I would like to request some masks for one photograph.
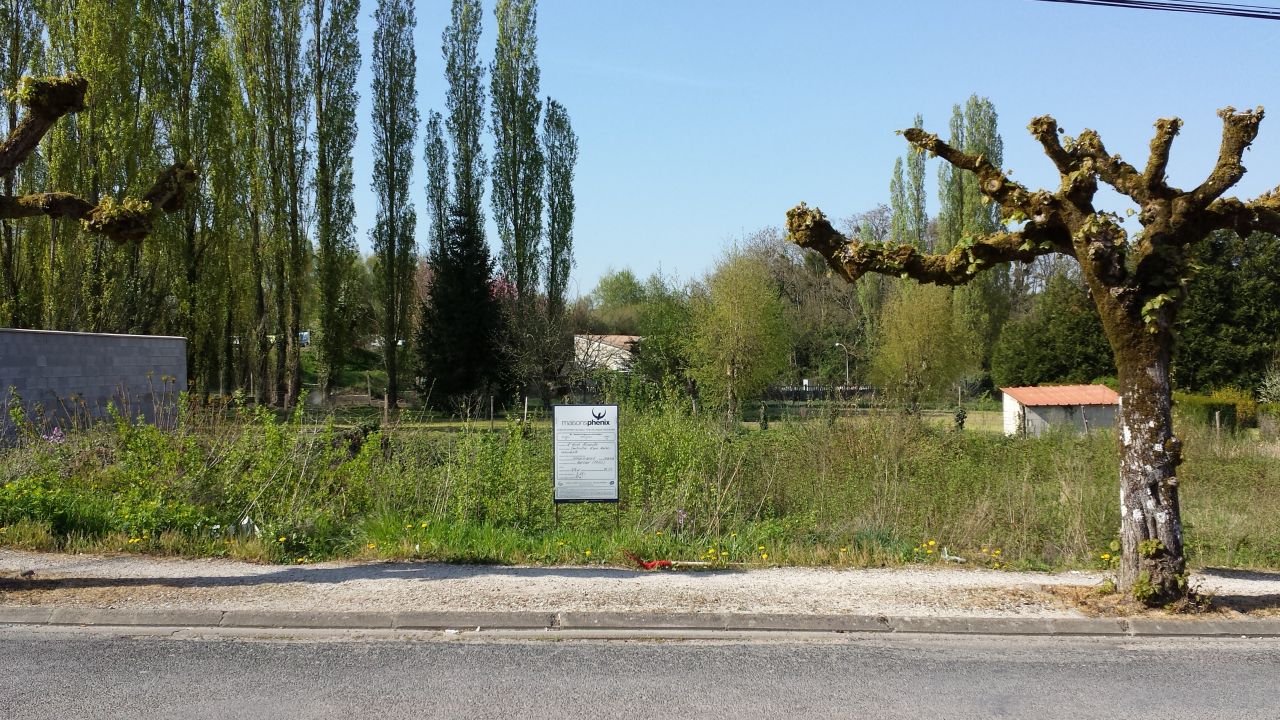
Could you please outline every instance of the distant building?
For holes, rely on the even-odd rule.
[[[1055,386],[1000,388],[1003,395],[1003,422],[1005,435],[1024,434],[1038,438],[1050,426],[1068,426],[1082,432],[1115,425],[1120,398],[1116,392],[1102,385]]]
[[[600,370],[608,370],[618,372],[630,372],[635,356],[636,344],[643,338],[633,335],[574,335],[574,359],[577,366],[589,372]]]

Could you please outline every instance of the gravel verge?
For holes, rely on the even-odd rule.
[[[1085,618],[1086,613],[1062,599],[1064,589],[1095,586],[1104,579],[1099,573],[1077,572],[1053,574],[935,566],[914,566],[886,569],[779,568],[739,570],[645,572],[603,565],[559,567],[486,566],[393,562],[332,562],[301,566],[274,566],[215,559],[190,560],[134,555],[70,555],[0,550],[0,605],[155,610],[381,612],[540,612],[707,613],[814,615],[887,615],[901,617]],[[1221,571],[1200,572],[1192,583],[1202,591],[1227,600],[1228,613],[1273,614],[1280,605],[1280,572]]]

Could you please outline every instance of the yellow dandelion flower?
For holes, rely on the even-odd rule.
[[[367,544],[367,548],[370,549],[376,549],[377,546],[376,543],[371,542]]]
[[[421,528],[426,528],[428,525],[428,523],[424,521],[420,525]]]
[[[761,555],[761,559],[765,561],[769,560],[768,559],[768,554],[766,553],[762,553]]]
[[[936,540],[929,540],[927,544],[931,547],[936,546]]]
[[[758,551],[763,551],[765,550],[765,546],[761,545],[758,546]]]
[[[1111,557],[1110,553],[1102,553],[1101,556],[1100,556],[1102,560],[1109,560]]]
[[[988,553],[988,549],[985,545],[981,548],[981,552],[985,554]]]
[[[660,531],[656,531],[655,534],[656,536],[660,536],[664,533],[663,532],[659,530]]]
[[[846,553],[847,551],[847,547],[841,547],[839,551],[841,553]]]
[[[584,551],[586,556],[590,556],[592,553],[593,552],[589,549],[588,549]]]
[[[286,536],[282,535],[278,537],[278,542],[282,543],[286,541]]]
[[[1001,549],[998,548],[992,551],[992,555],[996,555],[997,556],[1001,554]]]
[[[926,551],[926,554],[931,554],[934,552],[932,548],[928,548]]]

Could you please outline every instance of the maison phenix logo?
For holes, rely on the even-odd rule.
[[[559,424],[563,426],[612,426],[612,420],[606,420],[607,409],[594,408],[589,412],[593,420],[562,420]]]

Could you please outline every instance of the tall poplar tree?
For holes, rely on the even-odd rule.
[[[449,87],[446,98],[447,119],[446,126],[453,149],[453,206],[478,218],[483,218],[484,183],[488,168],[481,142],[485,106],[484,71],[479,55],[479,44],[482,27],[482,9],[479,0],[453,0],[450,25],[444,31],[442,45]],[[484,237],[483,221],[476,224],[481,241]]]
[[[481,394],[497,375],[497,335],[500,317],[491,288],[493,264],[483,232],[483,182],[488,168],[480,142],[484,119],[483,69],[478,53],[482,14],[478,0],[453,0],[450,25],[444,31],[442,43],[448,86],[445,127],[453,148],[452,185],[448,182],[447,144],[441,132],[439,115],[433,114],[427,133],[428,198],[433,218],[429,264],[432,281],[423,304],[415,346],[423,374],[433,386],[433,397],[447,400],[455,409],[473,409]]]
[[[911,244],[911,237],[909,216],[910,212],[903,172],[903,162],[899,156],[895,161],[890,183],[891,237],[892,242],[900,244]]]
[[[573,227],[575,208],[573,185],[574,170],[578,155],[577,138],[572,129],[568,113],[560,103],[548,97],[543,137],[545,149],[547,173],[546,197],[547,215],[547,241],[548,250],[546,280],[547,314],[553,322],[560,318],[564,310],[569,279],[573,264]]]
[[[995,269],[956,289],[953,306],[957,322],[968,337],[968,343],[984,370],[989,370],[991,355],[1000,331],[1010,312],[1010,270],[1007,265]],[[944,172],[940,174],[943,186],[941,194],[943,225],[950,234],[939,246],[944,251],[973,239],[1002,230],[998,206],[985,198],[975,176],[947,166],[944,162]],[[997,167],[1002,164],[1003,146],[997,127],[997,114],[990,100],[972,94],[962,109],[958,105],[953,109],[952,139],[947,143],[975,156],[982,156]]]
[[[315,205],[316,273],[320,330],[317,344],[321,394],[328,394],[334,378],[342,368],[347,340],[344,330],[350,300],[345,286],[356,258],[354,219],[352,156],[357,134],[356,109],[358,98],[356,80],[361,61],[357,31],[359,0],[311,0],[310,14],[312,42],[308,58],[311,77],[315,120]]]
[[[32,327],[40,321],[42,255],[34,249],[35,222],[24,228],[6,220],[0,222],[0,324],[15,327]],[[43,48],[43,28],[33,0],[0,0],[0,66],[0,86],[8,90],[16,90],[23,76],[31,74],[39,63]],[[9,196],[32,187],[33,174],[39,175],[40,157],[27,159],[23,165],[4,174],[0,181],[4,195]],[[19,104],[16,97],[8,96],[0,100],[5,115],[4,136],[8,136],[18,126]]]
[[[416,56],[413,44],[413,30],[416,24],[412,0],[379,0],[375,15],[376,27],[373,42],[373,109],[374,163],[373,186],[378,202],[372,242],[379,266],[379,298],[382,314],[382,339],[385,368],[388,374],[387,403],[394,408],[398,400],[399,388],[398,351],[401,339],[405,336],[409,302],[413,296],[412,287],[416,253],[414,237],[416,216],[409,189],[413,162],[413,150],[419,117],[416,107]]]
[[[494,214],[502,247],[501,264],[503,271],[515,286],[518,302],[523,309],[531,306],[537,294],[541,263],[543,155],[538,136],[541,107],[539,96],[540,73],[536,56],[536,8],[534,0],[498,0],[495,10],[497,21],[497,42],[491,70],[492,127],[495,143],[492,184]]]
[[[925,154],[914,148],[908,150],[906,164],[907,172],[905,192],[906,194],[907,222],[906,226],[909,242],[919,248],[926,248],[928,218],[926,204],[925,175]],[[913,128],[923,128],[923,115],[917,114],[914,119]]]

